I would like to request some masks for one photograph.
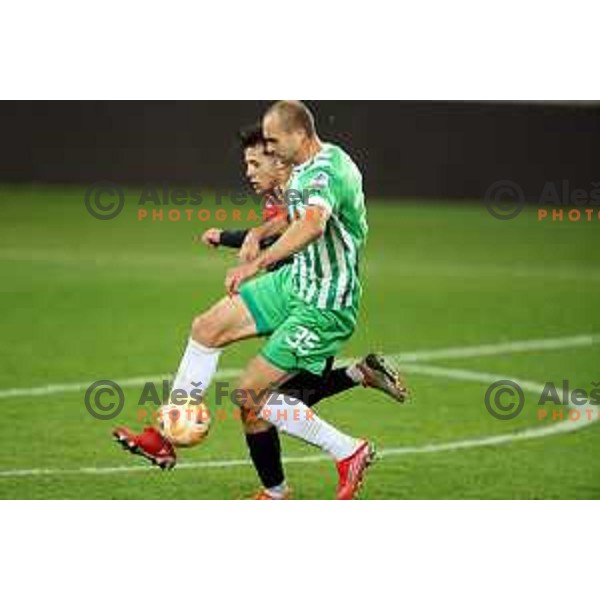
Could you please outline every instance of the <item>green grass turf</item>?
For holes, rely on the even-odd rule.
[[[223,295],[224,269],[235,262],[233,254],[192,246],[191,235],[210,226],[234,225],[230,222],[153,222],[136,220],[138,191],[129,189],[124,211],[114,221],[96,221],[85,211],[81,187],[2,186],[0,233],[0,390],[168,373],[176,368],[192,316]],[[600,270],[596,249],[600,222],[537,222],[535,211],[526,211],[513,221],[495,221],[481,205],[426,202],[373,203],[369,204],[370,237],[363,264],[365,291],[360,324],[343,355],[355,357],[373,349],[392,353],[600,332]],[[93,420],[84,407],[84,391],[0,399],[0,498],[242,498],[258,486],[251,466],[177,469],[167,474],[151,468],[133,472],[5,476],[6,471],[144,465],[144,460],[124,454],[110,439],[111,422]],[[600,466],[594,455],[600,441],[599,422],[576,432],[492,447],[385,457],[369,473],[361,498],[600,498]],[[358,389],[322,403],[318,412],[339,426],[373,439],[382,450],[489,436],[547,424],[538,422],[535,394],[527,392],[525,411],[514,421],[495,421],[482,405],[486,384],[444,379],[416,373],[408,376],[416,399],[403,407],[372,391]],[[569,378],[573,386],[589,387],[600,378],[600,346],[426,362],[438,366],[507,375],[540,382]],[[247,458],[239,424],[230,419],[215,424],[206,444],[181,454],[181,464]],[[336,482],[332,463],[289,463],[287,473],[297,498],[331,498]],[[261,344],[252,340],[230,348],[223,355],[221,368],[241,368]],[[140,386],[126,387],[126,407],[116,422],[136,425]],[[318,456],[318,452],[294,440],[283,440],[286,456]]]

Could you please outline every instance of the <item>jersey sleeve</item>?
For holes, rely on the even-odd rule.
[[[307,205],[320,206],[326,210],[328,215],[337,211],[339,203],[339,198],[337,198],[335,193],[331,174],[327,170],[319,169],[307,174],[306,182],[303,191],[303,195]]]

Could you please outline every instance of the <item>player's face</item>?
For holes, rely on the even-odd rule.
[[[286,164],[295,164],[295,158],[298,154],[305,136],[301,130],[290,131],[286,131],[276,113],[266,115],[263,121],[263,134],[267,143],[267,151],[273,154]]]
[[[264,194],[274,189],[276,186],[285,184],[289,175],[289,170],[274,155],[266,153],[264,145],[258,143],[258,145],[246,148],[244,152],[244,158],[246,170],[246,175],[255,192],[260,195]]]

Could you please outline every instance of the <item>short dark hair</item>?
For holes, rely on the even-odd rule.
[[[277,101],[267,109],[266,114],[270,114],[274,113],[278,115],[286,131],[290,132],[295,129],[302,129],[309,137],[313,137],[316,133],[314,118],[309,108],[302,101]]]
[[[262,125],[259,123],[255,123],[244,127],[239,130],[238,135],[242,150],[259,145],[267,145],[262,131]]]

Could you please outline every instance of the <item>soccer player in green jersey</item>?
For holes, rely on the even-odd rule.
[[[241,406],[246,434],[255,433],[273,426],[322,449],[336,460],[339,477],[337,498],[352,499],[373,456],[373,448],[368,442],[344,434],[318,417],[302,402],[276,390],[298,371],[322,374],[328,358],[336,354],[355,329],[360,293],[358,274],[359,253],[367,233],[366,218],[360,173],[348,155],[335,145],[322,143],[316,134],[311,113],[300,102],[278,102],[269,109],[263,118],[263,131],[268,149],[285,163],[295,165],[287,192],[291,225],[286,218],[276,218],[255,228],[246,236],[242,250],[247,263],[229,271],[225,283],[228,295],[193,320],[191,336],[179,366],[173,388],[179,392],[205,392],[214,376],[222,349],[233,342],[256,336],[270,336],[260,354],[251,361],[240,380],[235,400]],[[171,443],[152,427],[137,436],[126,428],[117,428],[113,435],[130,451],[139,452],[161,466],[173,466],[175,458]],[[294,263],[255,278],[258,273],[292,255]],[[269,248],[261,250],[260,242],[266,237],[278,234],[282,236]]]
[[[329,358],[327,367],[323,373],[316,374],[301,370],[279,387],[279,391],[289,396],[301,399],[307,406],[312,407],[325,398],[331,397],[360,385],[383,392],[401,403],[406,399],[407,391],[398,373],[383,357],[375,353],[371,353],[346,367],[333,367],[333,357]],[[247,179],[256,193],[264,199],[264,216],[265,222],[277,216],[284,207],[280,202],[284,200],[282,190],[288,185],[293,168],[283,163],[267,152],[261,124],[241,129],[240,136]],[[290,491],[285,480],[279,438],[276,426],[263,430],[246,434],[246,440],[252,461],[264,488],[253,497],[257,499],[286,499],[290,497]],[[213,228],[204,232],[198,240],[211,247],[241,248],[250,229],[222,230]],[[271,265],[269,271],[278,270],[293,261],[291,257],[285,261]],[[260,247],[264,249],[275,242],[275,236],[260,240]]]
[[[230,270],[225,281],[229,294],[239,294],[251,314],[259,334],[271,335],[260,354],[251,361],[240,381],[242,411],[244,415],[255,413],[282,431],[328,451],[337,462],[339,478],[337,498],[352,499],[373,456],[373,447],[366,441],[353,438],[339,431],[315,415],[302,403],[281,393],[269,393],[300,369],[319,374],[323,371],[327,357],[335,354],[353,333],[356,323],[361,290],[358,274],[359,254],[367,235],[366,213],[360,172],[350,157],[339,147],[321,142],[316,133],[311,112],[300,102],[278,102],[269,109],[263,118],[263,131],[268,150],[285,163],[294,165],[286,196],[292,223],[274,244],[248,263]],[[294,255],[292,267],[278,270],[276,279],[254,278],[258,273],[290,255]],[[256,229],[253,235],[258,250],[261,238],[277,232],[268,223]]]

